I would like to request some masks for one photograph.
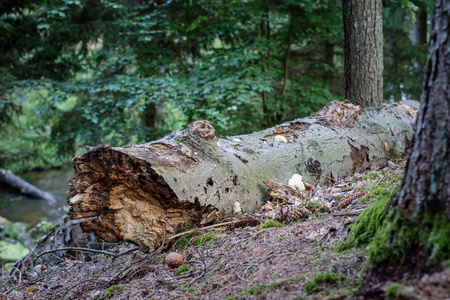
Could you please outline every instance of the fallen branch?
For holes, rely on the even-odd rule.
[[[66,248],[61,248],[44,251],[35,257],[35,260],[40,257],[44,255],[56,252],[63,251],[78,251],[85,252],[98,253],[108,255],[115,257],[118,257],[137,250],[140,248],[138,247],[133,247],[133,248],[120,253],[115,253],[107,251],[86,248],[76,247],[64,247]]]
[[[204,230],[212,228],[219,227],[231,224],[236,222],[234,221],[228,221],[230,222],[225,222],[212,225],[204,227],[194,229],[177,234],[176,234],[172,236],[167,239],[169,241],[178,237],[194,232],[200,230]]]
[[[56,198],[52,195],[46,192],[41,190],[35,186],[25,181],[10,171],[5,170],[0,168],[0,184],[2,182],[18,191],[22,194],[27,195],[33,198],[42,199],[48,201],[52,203],[56,203]]]

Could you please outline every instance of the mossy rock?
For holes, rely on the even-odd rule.
[[[30,250],[26,247],[19,243],[11,243],[4,241],[0,241],[0,259],[4,260],[15,261],[20,259],[26,255],[27,255]]]

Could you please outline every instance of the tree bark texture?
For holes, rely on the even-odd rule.
[[[427,11],[424,9],[419,9],[416,16],[416,20],[414,24],[413,31],[413,35],[412,39],[413,45],[422,45],[427,43]]]
[[[262,131],[240,136],[216,138],[213,126],[207,121],[196,121],[190,124],[186,130],[173,132],[160,140],[139,145],[129,145],[124,147],[98,146],[86,153],[73,159],[75,174],[69,183],[68,203],[71,207],[69,214],[73,219],[94,218],[82,224],[83,230],[95,233],[104,240],[111,242],[125,240],[135,243],[145,252],[159,246],[164,238],[176,233],[186,222],[198,227],[218,222],[239,212],[253,212],[269,198],[263,181],[286,183],[295,174],[300,174],[306,182],[312,184],[329,182],[357,172],[362,172],[374,165],[383,167],[389,158],[389,153],[395,151],[405,155],[412,135],[412,123],[415,119],[417,108],[403,104],[395,104],[378,108],[364,108],[346,101],[342,102],[333,101],[314,115],[282,124]]]
[[[382,105],[383,99],[383,31],[382,8],[381,0],[343,0],[343,12],[345,43],[344,51],[345,55],[344,72],[344,98],[369,107],[378,107]]]
[[[387,221],[383,223],[369,248],[370,266],[365,273],[362,284],[362,293],[371,298],[370,294],[384,293],[376,289],[384,282],[395,282],[419,279],[426,273],[432,272],[441,267],[441,263],[450,258],[450,147],[450,39],[449,35],[450,23],[450,0],[437,0],[433,16],[433,20],[423,94],[410,154],[405,171],[405,176],[397,193],[393,200],[393,207]],[[372,254],[370,249],[375,249]]]
[[[412,150],[406,169],[405,177],[398,194],[397,203],[405,214],[420,219],[425,213],[436,214],[441,214],[449,218],[450,214],[450,90],[449,86],[450,80],[450,39],[449,35],[450,25],[450,1],[437,0],[435,8],[431,33],[430,37],[429,56],[427,63],[420,112],[417,121]]]

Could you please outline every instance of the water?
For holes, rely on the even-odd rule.
[[[22,179],[55,196],[58,202],[54,204],[43,200],[31,198],[25,196],[21,196],[9,190],[4,189],[0,189],[0,215],[13,222],[22,222],[32,226],[38,224],[44,217],[50,222],[59,223],[66,212],[68,207],[67,202],[67,198],[68,180],[72,177],[74,172],[72,166],[68,166],[60,169],[50,170],[39,172],[30,172],[19,175]]]

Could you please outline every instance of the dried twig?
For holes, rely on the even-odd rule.
[[[218,227],[235,223],[235,221],[228,221],[230,222],[225,222],[212,225],[204,227],[194,229],[184,232],[174,235],[168,238],[168,242],[169,241],[180,236],[182,236],[198,230],[203,230]]]
[[[87,248],[75,247],[64,247],[66,248],[61,248],[49,250],[43,252],[36,256],[34,259],[35,260],[41,256],[52,253],[60,251],[68,251],[66,250],[81,251],[88,252],[97,253],[114,256],[115,257],[123,254],[120,253],[118,254],[115,253],[102,250],[91,249]]]

